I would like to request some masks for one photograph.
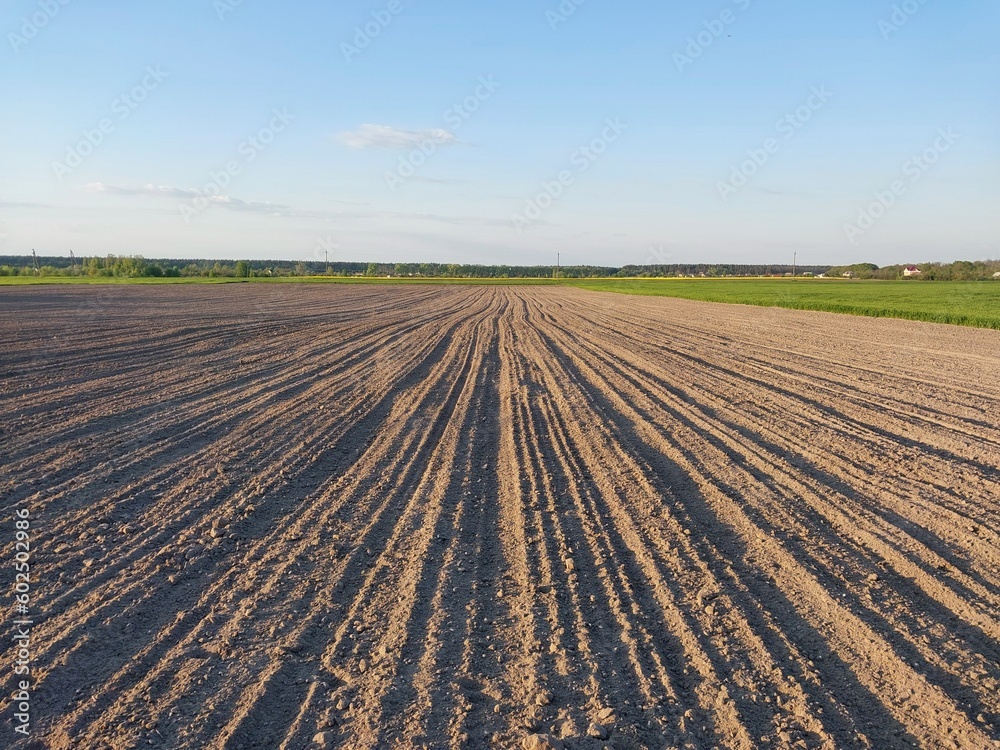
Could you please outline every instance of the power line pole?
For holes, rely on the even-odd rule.
[[[561,274],[561,254],[557,251],[557,260],[556,279],[560,278]]]

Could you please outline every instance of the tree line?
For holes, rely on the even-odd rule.
[[[197,259],[147,260],[140,256],[108,256],[77,259],[50,256],[37,258],[38,267],[31,256],[0,256],[0,276],[54,276],[117,277],[131,278],[154,277],[256,278],[310,276],[372,277],[526,278],[592,278],[616,275],[618,268],[594,266],[573,266],[557,268],[552,266],[416,263],[387,263],[332,261],[328,263],[313,261],[259,260],[220,261]]]
[[[557,267],[550,265],[508,265],[417,263],[388,263],[333,261],[326,263],[318,261],[254,260],[222,261],[199,259],[146,260],[141,256],[105,256],[74,259],[58,256],[0,256],[0,276],[32,276],[55,277],[67,276],[133,278],[262,278],[319,276],[413,278],[607,278],[705,277],[710,278],[802,275],[887,280],[905,278],[905,264],[879,267],[869,262],[845,266],[796,266],[781,264],[666,264],[613,267],[578,265]],[[922,280],[981,280],[993,278],[1000,270],[1000,260],[915,264],[921,273],[912,277]]]
[[[859,279],[873,279],[892,280],[906,278],[923,281],[972,281],[992,279],[1000,272],[1000,260],[982,260],[978,261],[956,261],[949,263],[921,263],[885,266],[881,268],[873,264],[865,263],[833,267],[825,272],[827,276],[834,277],[848,276]],[[907,276],[905,272],[907,268],[916,268],[920,273]]]

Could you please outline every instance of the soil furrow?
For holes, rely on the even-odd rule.
[[[13,530],[17,508],[30,512],[32,740],[0,740],[12,748],[260,748],[727,748],[1000,748],[1000,397],[1000,332],[806,312],[602,294],[558,287],[232,284],[200,287],[48,287],[0,289],[0,403],[8,417],[0,429],[0,520]],[[13,665],[19,646],[8,641],[2,655]],[[9,669],[3,687],[14,694],[16,676]]]

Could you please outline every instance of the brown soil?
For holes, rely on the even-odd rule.
[[[396,748],[423,747],[713,748],[1000,748],[1000,332],[816,313],[598,294],[569,289],[228,285],[216,287],[10,288],[0,291],[0,451],[4,550],[12,550],[14,508],[32,510],[35,748]],[[20,747],[8,720],[0,745]],[[16,657],[5,638],[5,666]]]

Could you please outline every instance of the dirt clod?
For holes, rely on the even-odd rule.
[[[551,735],[545,734],[535,734],[525,738],[522,742],[522,747],[525,750],[563,750],[565,746],[561,740]]]
[[[607,730],[603,725],[596,722],[591,722],[588,727],[587,733],[590,737],[602,740],[607,739],[608,734]]]

